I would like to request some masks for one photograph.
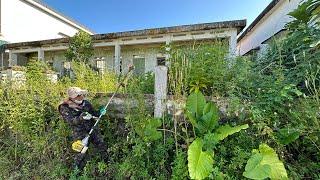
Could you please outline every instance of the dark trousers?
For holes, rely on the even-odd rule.
[[[93,150],[95,151],[92,151],[94,155],[98,155],[99,154],[103,160],[107,161],[108,157],[107,152],[107,145],[104,141],[101,134],[100,134],[99,130],[95,130],[92,134],[89,139],[89,145],[92,144],[93,146],[94,149],[90,149],[92,146],[89,146],[89,148],[86,153],[82,154],[83,153],[74,152],[74,166],[81,170],[84,168],[87,162],[88,158],[88,153],[92,152],[90,151]],[[83,135],[83,136],[82,140],[86,135]]]

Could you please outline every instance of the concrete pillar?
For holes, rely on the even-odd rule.
[[[4,53],[5,52],[1,53],[1,70],[4,70]]]
[[[120,67],[121,63],[120,65],[121,57],[121,48],[120,44],[116,43],[115,48],[115,56],[114,69],[116,74],[120,74]]]
[[[155,90],[154,95],[155,93],[155,98],[154,117],[156,118],[162,118],[166,108],[167,93],[167,89],[168,77],[167,72],[168,74],[168,68],[165,66],[157,66],[155,69]]]
[[[38,51],[38,60],[42,61],[46,60],[44,58],[44,51],[40,49]]]
[[[14,53],[10,52],[9,53],[9,66],[8,64],[9,67],[16,66],[18,62],[18,55]]]
[[[233,30],[230,32],[229,43],[229,53],[230,57],[233,57],[238,55],[237,50],[237,30],[235,30],[237,29]]]
[[[166,54],[165,52],[166,66],[170,67],[169,66],[169,62],[168,60],[170,57],[170,52],[169,54],[170,50],[170,46],[169,45],[171,44],[172,40],[171,41],[171,36],[167,36],[166,41],[166,50],[165,48]]]

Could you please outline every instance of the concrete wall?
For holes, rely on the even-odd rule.
[[[48,51],[50,52],[45,52],[45,56],[44,54],[45,60],[46,62],[51,65],[53,70],[60,74],[63,74],[63,63],[66,59],[65,56],[65,52],[63,51]]]
[[[269,13],[265,15],[255,27],[239,42],[238,41],[237,50],[242,55],[255,48],[261,45],[262,42],[268,39],[278,32],[284,28],[286,23],[290,22],[293,18],[289,17],[288,13],[297,8],[301,0],[280,0],[280,1]]]
[[[136,108],[141,105],[135,97],[130,96],[127,94],[116,94],[114,98],[111,102],[109,108],[108,106],[108,111],[107,116],[114,119],[124,119],[127,114],[132,110]],[[236,116],[234,114],[228,115],[229,110],[230,106],[229,107],[230,102],[229,99],[224,98],[222,99],[212,98],[206,97],[207,100],[215,103],[219,109],[220,120],[224,120],[228,117]],[[173,115],[175,111],[173,110],[182,109],[179,106],[180,102],[175,101],[173,96],[168,96],[165,101],[165,105],[164,110],[166,110],[166,114]],[[155,98],[153,94],[144,94],[144,100],[145,100],[144,104],[149,115],[154,115]],[[107,103],[112,94],[98,93],[92,101],[96,107],[103,105]],[[238,113],[243,113],[242,111]],[[180,115],[183,116],[183,113]]]
[[[74,27],[58,18],[53,16],[48,13],[43,11],[36,7],[29,4],[24,0],[1,0],[1,34],[0,39],[7,41],[11,43],[18,42],[32,41],[59,38],[63,37],[57,33],[61,32],[72,37],[77,31],[78,33],[79,28]]]
[[[154,72],[155,68],[157,64],[157,55],[160,51],[160,47],[147,47],[135,46],[137,47],[132,46],[134,47],[124,48],[123,48],[121,53],[122,59],[122,66],[123,72],[127,72],[128,70],[128,68],[127,68],[129,64],[133,64],[133,60],[134,56],[140,56],[145,58],[145,73],[150,72]]]
[[[157,56],[160,51],[160,45],[155,45],[157,46],[151,45],[136,45],[134,46],[125,46],[121,49],[122,65],[122,69],[124,73],[127,72],[128,65],[133,63],[133,59],[135,55],[137,55],[145,58],[145,73],[152,71],[153,72],[157,64]],[[89,63],[94,67],[96,67],[96,59],[101,58],[105,61],[105,70],[112,71],[114,70],[114,47],[107,47],[105,48],[95,48],[93,57]],[[61,74],[63,73],[63,64],[66,60],[65,55],[65,51],[46,51],[45,54],[45,60],[47,63],[52,65],[53,69],[57,72]]]

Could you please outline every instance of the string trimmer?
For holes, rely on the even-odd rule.
[[[75,141],[72,145],[72,149],[75,150],[75,151],[83,154],[86,153],[87,149],[88,149],[89,139],[94,130],[97,126],[100,121],[103,114],[99,114],[101,115],[99,117],[95,117],[93,118],[97,120],[91,129],[88,134],[84,139]],[[117,87],[116,91],[113,94],[106,105],[104,107],[102,110],[106,111],[108,107],[115,95],[123,84],[123,83],[127,78],[129,74],[134,68],[134,66],[129,66],[129,70],[128,71],[124,76],[122,80]]]

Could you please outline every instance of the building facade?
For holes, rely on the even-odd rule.
[[[227,41],[229,45],[230,55],[236,55],[237,36],[243,29],[246,25],[246,20],[236,20],[232,21],[218,22],[198,24],[158,28],[133,31],[99,34],[93,35],[94,56],[92,58],[91,63],[96,67],[102,70],[112,70],[116,72],[125,71],[128,64],[134,64],[136,67],[135,71],[140,74],[153,71],[156,66],[163,62],[165,56],[160,49],[167,44],[183,42],[184,43],[192,43],[196,41],[204,41],[214,43],[216,39],[223,39]],[[56,39],[8,44],[5,47],[7,52],[9,52],[8,67],[17,66],[24,66],[31,57],[33,57],[51,64],[55,71],[62,74],[64,70],[66,61],[64,54],[68,46],[69,38],[60,38]]]
[[[94,33],[85,27],[56,11],[39,1],[33,0],[0,0],[0,40],[5,41],[11,43],[21,42],[42,40],[59,38],[68,36],[72,36],[80,30],[82,30],[90,34]]]
[[[80,30],[84,31],[90,34],[94,34],[92,31],[71,19],[56,11],[51,8],[40,1],[36,0],[0,0],[0,67],[2,71],[6,69],[9,65],[9,53],[6,53],[2,45],[8,43],[12,43],[34,41],[44,40],[49,39],[53,39],[72,36]],[[24,58],[22,55],[20,58],[22,63]]]
[[[246,29],[238,38],[237,50],[240,55],[244,55],[249,54],[254,51],[263,52],[266,48],[269,40],[273,38],[279,38],[285,31],[285,25],[293,19],[287,14],[289,13],[297,8],[298,6],[303,0],[273,0],[254,21]]]

